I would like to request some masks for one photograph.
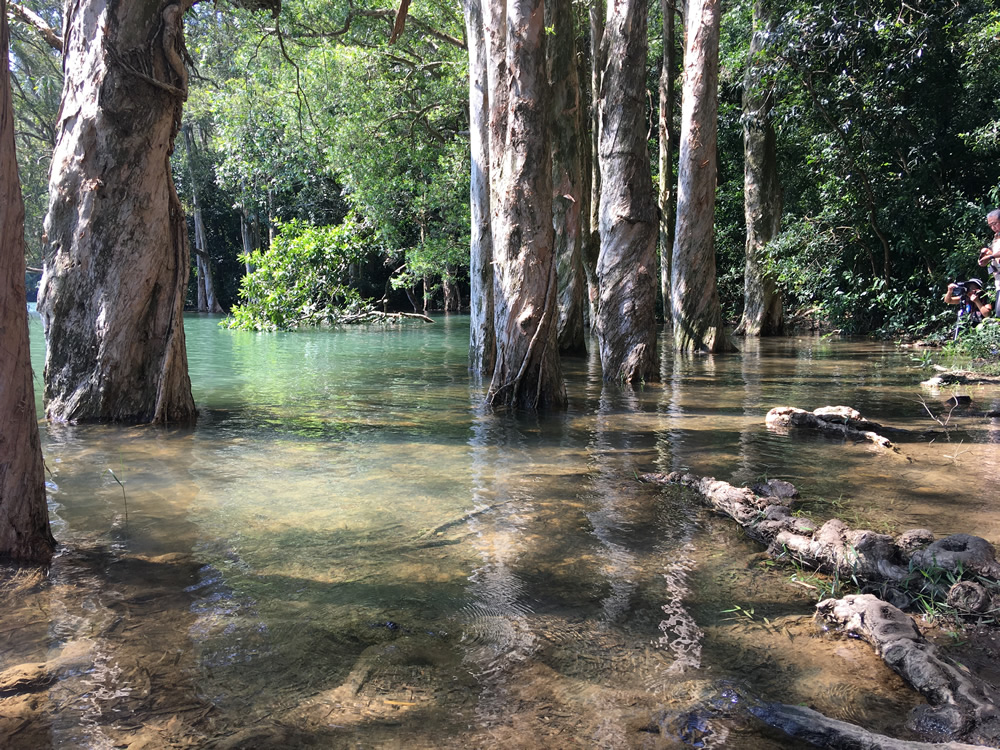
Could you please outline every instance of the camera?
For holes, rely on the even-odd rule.
[[[965,282],[955,282],[953,285],[953,294],[959,297],[963,297],[967,296],[969,290]]]

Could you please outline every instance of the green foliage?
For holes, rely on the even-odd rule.
[[[976,326],[965,328],[961,330],[957,339],[948,343],[945,349],[946,353],[955,354],[968,357],[976,360],[975,365],[976,369],[994,371],[1000,369],[1000,319],[994,318],[988,318]]]
[[[343,223],[335,226],[315,226],[296,220],[281,225],[279,233],[269,250],[256,251],[246,259],[256,270],[244,277],[240,292],[241,304],[236,306],[225,323],[228,327],[262,331],[287,330],[299,327],[335,324],[349,316],[372,308],[352,285],[352,273],[378,248],[371,245],[371,230],[351,215]]]

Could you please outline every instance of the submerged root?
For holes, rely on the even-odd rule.
[[[693,489],[706,505],[738,522],[748,536],[766,546],[770,556],[776,559],[790,559],[797,564],[853,581],[859,588],[877,589],[899,606],[907,607],[915,593],[938,602],[946,602],[963,614],[982,613],[1000,606],[1000,567],[993,548],[986,540],[966,534],[955,534],[936,541],[932,532],[924,529],[910,530],[896,537],[864,529],[852,529],[840,519],[830,519],[820,526],[810,520],[792,515],[792,497],[780,497],[734,486],[724,481],[675,472],[669,474],[649,473],[639,476],[644,481],[663,484],[679,484]]]
[[[879,450],[908,460],[890,440],[881,434],[886,428],[865,418],[853,408],[844,406],[831,406],[823,407],[811,412],[793,407],[784,406],[771,409],[764,419],[768,428],[776,431],[785,432],[792,428],[808,428],[840,436],[846,439],[869,442]]]

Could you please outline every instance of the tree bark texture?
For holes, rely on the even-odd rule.
[[[45,392],[47,416],[55,421],[104,421],[134,423],[190,423],[196,416],[187,369],[182,312],[189,269],[187,226],[171,175],[169,159],[179,127],[188,82],[183,60],[182,6],[142,0],[129,3],[101,0],[70,0],[65,15],[65,81],[50,178],[50,203],[46,223],[48,243],[39,300],[47,337]]]
[[[587,288],[588,313],[592,328],[596,325],[598,292],[597,267],[600,249],[600,200],[601,182],[599,152],[601,82],[604,70],[603,45],[605,22],[605,0],[593,0],[589,8],[590,44],[590,108],[587,159],[589,166],[589,189],[588,230],[584,236],[583,259]]]
[[[585,283],[582,254],[583,250],[582,222],[583,192],[582,162],[583,138],[583,116],[577,65],[576,34],[571,0],[548,0],[545,4],[545,27],[554,30],[546,39],[547,66],[553,112],[552,139],[553,224],[558,286],[558,308],[557,333],[560,351],[569,354],[584,354],[586,350],[584,323]]]
[[[465,0],[464,9],[469,57],[471,176],[470,189],[471,237],[470,252],[470,370],[478,377],[488,377],[492,372],[495,360],[495,337],[493,325],[493,293],[492,238],[490,222],[489,143],[489,102],[487,72],[487,47],[482,0]]]
[[[638,0],[614,0],[609,7],[604,42],[606,58],[601,90],[599,155],[601,176],[600,219],[601,246],[597,269],[599,294],[596,326],[605,381],[631,383],[659,380],[656,316],[655,312],[657,288],[656,265],[657,214],[647,150],[645,67],[647,51],[647,4]]]
[[[764,248],[779,232],[782,209],[782,193],[777,170],[776,136],[771,116],[774,95],[773,86],[761,80],[760,57],[766,34],[760,26],[769,22],[762,0],[754,3],[753,15],[754,29],[744,81],[743,102],[745,204],[746,235],[745,256],[745,305],[738,331],[748,336],[779,335],[784,331],[782,296],[773,277],[764,267]]]
[[[557,301],[556,266],[553,246],[551,158],[549,131],[548,83],[546,73],[544,13],[542,0],[490,0],[491,20],[487,26],[491,39],[490,78],[491,200],[494,264],[494,304],[497,356],[488,396],[492,406],[528,409],[564,407],[566,394],[559,360],[556,323]]]
[[[51,533],[47,511],[43,461],[36,415],[30,356],[25,284],[24,235],[24,209],[17,168],[14,135],[14,120],[8,63],[9,33],[6,0],[0,0],[0,48],[3,52],[4,63],[0,75],[0,557],[29,562],[47,563],[53,554],[55,543]]]
[[[692,0],[688,7],[687,35],[678,174],[677,213],[671,272],[671,304],[675,346],[679,350],[716,352],[733,350],[733,346],[724,328],[717,286],[714,244],[714,215],[717,168],[716,160],[718,103],[717,99],[720,16],[720,0]]]
[[[659,188],[658,197],[660,213],[659,219],[660,259],[660,280],[665,320],[670,321],[671,260],[674,237],[674,185],[673,154],[676,135],[673,125],[673,117],[675,105],[675,88],[674,83],[676,63],[675,44],[675,0],[660,0],[662,18],[663,56],[659,87]]]

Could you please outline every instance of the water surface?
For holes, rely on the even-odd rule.
[[[706,747],[789,748],[798,746],[753,723],[740,708],[759,699],[809,704],[831,715],[905,737],[901,716],[919,700],[861,644],[825,637],[810,620],[813,593],[763,561],[762,551],[680,491],[637,483],[637,473],[684,469],[740,484],[776,476],[798,485],[806,512],[890,531],[923,525],[940,534],[967,531],[1000,541],[1000,518],[991,493],[963,489],[997,487],[999,420],[982,414],[1000,408],[1000,391],[974,386],[972,408],[948,413],[949,392],[928,392],[910,354],[885,343],[799,338],[744,343],[740,355],[663,357],[662,380],[631,393],[603,385],[595,357],[565,363],[570,405],[564,414],[535,417],[490,414],[467,371],[468,317],[454,316],[401,328],[259,334],[221,330],[215,317],[190,315],[185,322],[198,423],[193,430],[43,425],[54,530],[63,547],[48,578],[5,604],[13,627],[0,634],[0,668],[28,661],[57,661],[63,677],[46,695],[46,727],[20,733],[22,747],[109,748],[139,741],[229,747]],[[848,403],[872,419],[910,431],[897,439],[910,463],[824,436],[769,433],[762,418],[773,405],[814,407]],[[31,329],[35,372],[42,373],[43,345],[36,318]]]

